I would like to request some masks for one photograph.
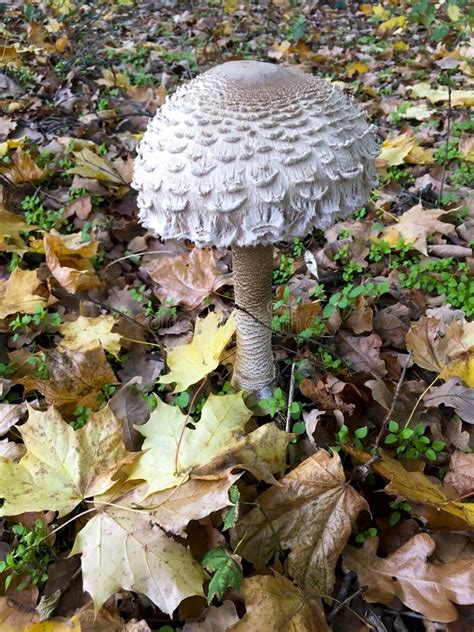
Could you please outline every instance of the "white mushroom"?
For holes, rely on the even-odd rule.
[[[272,287],[272,243],[306,236],[315,227],[324,229],[363,205],[376,181],[374,160],[379,152],[374,127],[368,124],[364,113],[334,86],[316,77],[272,64],[252,61],[231,61],[215,67],[182,86],[165,102],[149,125],[138,150],[133,185],[139,192],[138,201],[141,222],[164,239],[189,239],[199,246],[232,247],[237,313],[237,355],[233,378],[234,385],[249,392],[257,391],[274,382],[275,368],[271,345]]]

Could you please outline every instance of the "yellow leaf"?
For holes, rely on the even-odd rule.
[[[409,46],[403,41],[399,40],[399,41],[394,42],[393,47],[394,50],[399,51],[405,51],[409,50]]]
[[[390,14],[389,10],[384,9],[382,5],[378,4],[379,5],[373,5],[373,15],[382,20],[386,20],[389,18]]]
[[[447,87],[441,86],[435,89],[431,88],[429,84],[425,82],[422,82],[412,87],[411,90],[414,97],[421,98],[428,98],[432,103],[445,102],[449,102],[449,93]],[[455,90],[457,89],[451,91],[451,103],[453,107],[459,107],[474,106],[474,90]]]
[[[114,73],[109,69],[103,69],[102,74],[103,78],[96,81],[99,84],[109,88],[114,87],[118,87],[126,89],[129,89],[131,86],[130,82],[128,78],[125,74],[120,72]]]
[[[405,26],[406,22],[406,16],[398,16],[392,18],[385,21],[379,25],[378,30],[380,33],[385,34],[389,32],[394,31]]]
[[[46,263],[53,277],[69,292],[73,293],[100,287],[101,283],[90,260],[97,254],[98,242],[92,241],[86,243],[82,242],[80,234],[62,235],[45,233],[43,239]]]
[[[6,174],[9,180],[14,184],[21,184],[41,179],[45,177],[46,171],[37,166],[31,156],[24,151],[20,144],[16,150],[13,158],[13,162],[12,166],[6,169],[1,169],[2,172]]]
[[[189,417],[177,407],[166,404],[156,397],[157,406],[147,423],[136,428],[145,438],[142,453],[133,467],[129,476],[131,480],[141,479],[147,481],[151,493],[177,486],[187,481],[195,469],[207,464],[221,455],[225,455],[241,444],[245,426],[252,414],[243,401],[243,397],[241,393],[221,396],[211,394],[203,407],[200,420],[194,429],[188,429]]]
[[[384,227],[383,232],[383,239],[387,241],[394,246],[401,238],[427,257],[427,237],[435,233],[448,234],[453,233],[454,229],[452,224],[442,222],[439,218],[446,213],[440,209],[424,209],[421,204],[417,204],[401,215],[398,219],[398,223]]]
[[[61,54],[64,53],[68,43],[68,38],[66,34],[63,34],[62,36],[55,41],[55,48],[57,52]]]
[[[422,104],[410,106],[405,110],[399,114],[400,118],[411,119],[422,121],[431,118],[435,114],[436,110],[432,109],[428,109],[427,105],[424,103],[420,103]]]
[[[55,34],[59,32],[63,27],[62,23],[55,19],[56,18],[49,17],[47,21],[47,23],[45,29],[48,33]]]
[[[231,14],[235,12],[238,6],[238,0],[224,0],[224,11],[229,14]]]
[[[93,348],[101,346],[113,355],[117,356],[120,350],[120,346],[121,336],[117,333],[112,333],[112,329],[117,322],[113,316],[102,315],[95,318],[80,316],[74,321],[61,324],[58,330],[64,337],[60,345],[71,350],[84,352]]]
[[[17,139],[10,139],[0,143],[0,157],[4,156],[8,153],[10,149],[14,149],[20,146],[24,143],[25,139],[24,136],[23,138]]]
[[[406,156],[405,161],[411,164],[430,164],[434,162],[434,149],[425,149],[419,146],[414,146],[408,153]]]
[[[447,14],[451,21],[455,22],[461,19],[463,16],[462,12],[459,6],[453,3],[449,3],[447,9]]]
[[[22,232],[27,232],[33,230],[35,227],[25,223],[20,216],[7,211],[0,201],[0,250],[8,252],[26,252],[26,245],[21,235]]]
[[[38,278],[36,270],[22,270],[16,267],[7,281],[0,281],[0,319],[12,314],[19,313],[33,314],[37,307],[45,307],[48,303],[47,299],[43,296],[37,293],[42,283]]]
[[[385,166],[394,166],[402,164],[406,157],[415,146],[414,136],[406,132],[395,137],[389,138],[384,141],[382,146],[381,153],[378,159]]]
[[[173,348],[168,350],[166,361],[170,372],[159,379],[160,383],[165,384],[175,383],[175,393],[184,391],[191,385],[201,380],[218,366],[220,356],[235,332],[235,321],[232,314],[224,325],[219,326],[223,318],[221,313],[211,312],[203,319],[197,319],[193,339],[191,343]]]
[[[76,431],[64,421],[54,407],[42,412],[29,408],[29,420],[19,428],[27,451],[18,464],[0,458],[0,495],[5,501],[0,510],[0,515],[7,516],[26,512],[47,510],[58,511],[60,516],[64,516],[86,498],[103,493],[113,485],[113,477],[123,464],[131,461],[135,455],[126,451],[122,438],[122,424],[115,417],[110,409],[106,408],[92,414],[84,427]]]
[[[346,71],[346,75],[350,78],[352,78],[354,74],[359,73],[357,74],[362,74],[368,72],[369,68],[365,63],[359,62],[352,62],[348,67]]]
[[[82,151],[74,153],[76,164],[74,168],[68,170],[68,174],[76,174],[87,178],[91,178],[119,185],[126,184],[110,161],[96,154],[86,147]]]
[[[18,50],[13,46],[7,46],[0,44],[0,66],[5,65],[13,61],[16,61],[18,56]]]
[[[373,5],[365,3],[362,3],[359,7],[359,11],[363,13],[366,17],[370,17],[373,13]]]

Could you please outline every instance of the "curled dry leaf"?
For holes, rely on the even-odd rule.
[[[454,409],[461,419],[470,424],[474,424],[474,388],[466,387],[459,378],[454,377],[438,387],[432,387],[422,402],[429,408],[438,408],[441,404]]]
[[[196,319],[195,329],[193,339],[189,344],[177,346],[168,350],[166,361],[170,372],[160,378],[160,384],[167,384],[175,383],[174,393],[181,392],[202,379],[218,366],[220,357],[235,331],[236,326],[234,317],[232,314],[223,326],[219,326],[223,318],[221,313],[211,312],[203,319]]]
[[[241,587],[240,592],[245,599],[246,613],[239,622],[227,628],[227,632],[253,632],[257,630],[295,632],[331,632],[326,622],[321,601],[318,597],[307,595],[283,576],[275,573],[274,576],[266,575],[260,575],[246,578]]]
[[[98,288],[101,284],[95,272],[90,259],[97,254],[98,242],[91,241],[86,243],[82,242],[80,234],[64,235],[44,234],[44,246],[46,263],[52,275],[63,288],[72,293]]]
[[[439,218],[447,213],[441,209],[424,209],[421,204],[417,204],[400,216],[397,223],[384,228],[382,232],[383,239],[393,246],[401,240],[411,244],[413,248],[417,250],[428,257],[427,246],[427,238],[432,235],[438,233],[444,235],[451,234],[455,231],[455,227],[451,224],[440,221]]]
[[[82,553],[81,561],[84,588],[92,597],[95,606],[98,611],[105,601],[118,590],[123,589],[145,594],[164,612],[171,616],[173,612],[183,599],[195,595],[204,595],[202,585],[207,576],[205,572],[193,558],[187,548],[166,535],[164,531],[155,524],[151,516],[147,513],[109,507],[92,518],[78,534],[70,555]]]
[[[47,403],[56,406],[65,414],[71,414],[76,405],[91,406],[94,410],[99,404],[98,396],[103,385],[116,384],[116,379],[113,371],[108,363],[102,347],[96,347],[84,353],[76,351],[52,349],[45,352],[48,375],[48,379],[41,379],[33,374],[27,375],[17,381],[25,386],[26,391],[38,390],[45,398]]]
[[[18,267],[13,270],[7,281],[0,281],[0,320],[17,312],[29,314],[34,313],[37,307],[46,307],[48,304],[47,293],[42,287],[42,283],[38,278],[36,270],[22,270]]]
[[[359,585],[369,587],[363,594],[364,600],[370,603],[390,603],[394,597],[398,597],[403,604],[433,621],[442,622],[456,621],[458,615],[454,603],[461,605],[473,603],[474,597],[474,565],[472,559],[465,559],[443,564],[432,564],[427,561],[435,549],[435,541],[427,534],[422,533],[414,536],[403,546],[386,558],[377,557],[378,538],[369,538],[360,549],[349,545],[344,553],[344,567],[346,571],[354,570],[358,574]]]
[[[350,535],[357,517],[363,509],[368,509],[367,502],[346,481],[343,468],[338,453],[331,456],[324,450],[320,450],[280,480],[278,485],[267,490],[256,499],[257,507],[238,521],[235,529],[234,544],[241,541],[238,553],[258,567],[263,567],[276,551],[289,548],[289,571],[299,585],[306,590],[328,595],[332,593],[336,563]]]
[[[60,325],[59,331],[64,337],[60,345],[72,351],[79,351],[84,352],[101,346],[113,355],[117,356],[120,350],[120,344],[121,336],[117,333],[112,333],[113,328],[117,322],[113,316],[107,315],[101,315],[95,318],[80,316],[74,321],[66,322]]]
[[[0,403],[0,436],[1,436],[7,433],[11,427],[19,421],[26,411],[26,403],[16,404]]]
[[[466,496],[474,492],[474,454],[456,451],[451,457],[447,474],[444,480],[448,484],[453,486],[461,496]]]
[[[27,511],[56,510],[62,516],[70,512],[84,499],[104,492],[113,485],[113,477],[123,464],[130,462],[134,455],[127,452],[122,440],[121,426],[108,407],[91,415],[86,425],[77,431],[64,421],[53,407],[42,413],[29,407],[29,420],[19,428],[27,451],[18,464],[0,458],[0,495],[5,501],[0,510],[0,515],[15,515]]]
[[[183,305],[184,309],[191,310],[201,304],[205,298],[225,284],[230,284],[232,280],[222,274],[217,267],[212,249],[195,248],[189,253],[164,256],[159,256],[149,264],[145,268],[149,275],[159,285],[154,291],[164,305],[167,302]]]
[[[448,513],[455,516],[469,525],[474,527],[474,503],[463,503],[456,500],[457,495],[451,487],[435,483],[422,472],[407,471],[400,462],[392,458],[381,450],[381,460],[372,464],[372,470],[391,482],[383,489],[387,493],[398,497],[402,497],[409,501],[422,503],[434,507],[440,512]],[[358,451],[348,446],[344,446],[344,450],[363,463],[367,462],[371,457],[368,453]]]

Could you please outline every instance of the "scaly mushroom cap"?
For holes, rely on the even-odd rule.
[[[376,181],[374,159],[379,152],[372,126],[368,125],[365,114],[334,86],[316,77],[272,64],[252,61],[232,61],[213,68],[179,88],[164,104],[150,123],[138,150],[133,185],[139,192],[140,219],[145,226],[164,238],[189,239],[201,246],[249,246],[289,240],[307,235],[312,227],[325,228],[363,205]]]

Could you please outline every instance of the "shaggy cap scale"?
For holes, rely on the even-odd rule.
[[[140,219],[145,226],[163,238],[188,239],[200,246],[248,246],[286,241],[307,235],[313,227],[324,228],[349,215],[365,203],[376,181],[374,159],[379,153],[374,126],[368,126],[365,114],[334,86],[316,77],[271,64],[251,61],[233,61],[216,67],[185,84],[169,97],[149,125],[138,150],[133,185],[139,192]]]

